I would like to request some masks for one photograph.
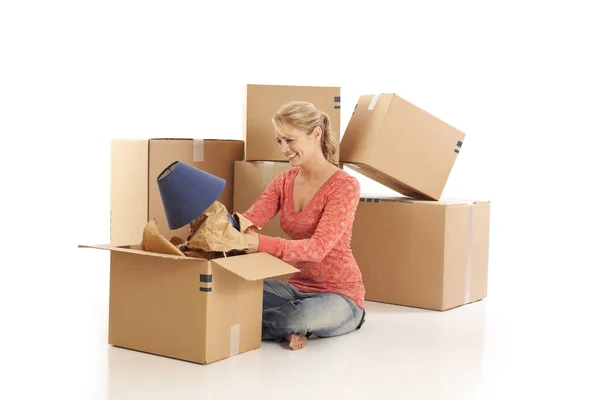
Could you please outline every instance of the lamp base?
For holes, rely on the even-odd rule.
[[[233,226],[235,229],[239,231],[240,229],[239,225],[235,219],[232,215],[228,213],[227,217],[229,221]]]

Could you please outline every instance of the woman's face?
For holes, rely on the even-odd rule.
[[[287,127],[290,137],[284,137],[277,133],[276,134],[276,140],[279,146],[280,151],[284,154],[292,166],[299,166],[307,162],[311,162],[320,150],[320,128],[316,128],[311,134],[308,134],[303,131],[296,128]]]

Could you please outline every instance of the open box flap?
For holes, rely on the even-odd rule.
[[[299,272],[299,270],[291,265],[267,253],[254,253],[238,256],[227,257],[215,259],[211,261],[246,280],[252,281],[279,276]]]
[[[142,250],[141,246],[137,245],[129,246],[120,246],[108,244],[104,244],[100,245],[79,245],[78,248],[90,248],[129,253],[162,258],[172,259],[179,260],[187,260],[191,259],[191,257],[159,253]],[[197,260],[201,258],[192,258]]]

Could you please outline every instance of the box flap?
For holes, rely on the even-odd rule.
[[[78,245],[79,248],[90,248],[121,252],[128,253],[138,254],[147,256],[163,258],[174,259],[190,260],[190,259],[207,261],[205,259],[182,256],[160,253],[158,253],[142,250],[140,246],[136,245],[120,246],[108,244],[103,244],[99,245]]]
[[[299,272],[299,270],[291,265],[267,253],[254,253],[250,254],[214,259],[212,261],[231,272],[246,280],[253,281],[273,277]]]

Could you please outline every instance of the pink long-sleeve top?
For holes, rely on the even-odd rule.
[[[283,231],[289,236],[291,240],[259,234],[259,252],[267,252],[293,265],[301,271],[291,276],[288,282],[302,292],[329,292],[341,294],[352,300],[361,308],[365,308],[365,291],[360,270],[352,253],[350,245],[355,214],[360,197],[360,186],[356,179],[341,169],[335,172],[318,190],[310,201],[301,212],[296,213],[293,204],[293,192],[294,180],[300,168],[295,167],[276,176],[261,195],[243,215],[258,227],[262,227],[274,217],[277,213],[281,212],[280,224]]]

